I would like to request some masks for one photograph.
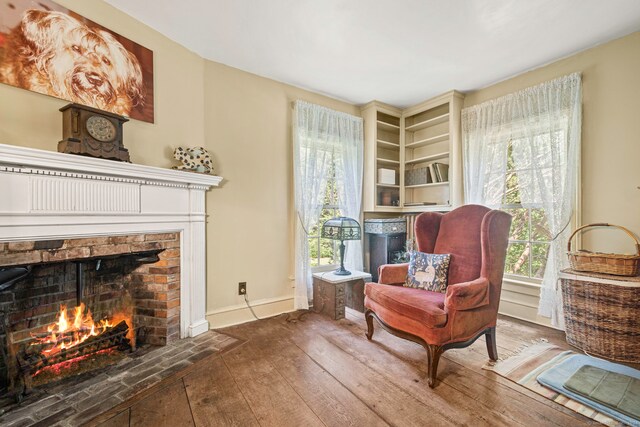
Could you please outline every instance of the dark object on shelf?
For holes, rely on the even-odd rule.
[[[420,167],[418,168],[405,170],[405,185],[409,186],[414,185],[420,185],[429,183],[433,182],[429,172],[429,167]]]
[[[323,225],[321,234],[322,238],[326,238],[340,241],[340,268],[333,273],[337,275],[350,275],[351,273],[344,268],[344,253],[345,249],[344,240],[360,240],[361,236],[360,224],[354,219],[346,217],[336,217],[326,221]]]
[[[568,255],[571,268],[578,271],[617,275],[622,276],[637,276],[640,272],[640,243],[630,231],[624,227],[606,223],[594,223],[577,228],[570,237],[568,243]],[[573,251],[571,243],[573,237],[580,231],[589,227],[614,227],[622,230],[635,241],[636,255],[614,254],[610,253],[592,252],[583,250]]]
[[[78,104],[69,104],[60,109],[63,114],[63,140],[58,143],[58,152],[70,154],[76,154],[106,159],[130,162],[129,151],[123,146],[123,134],[122,125],[130,119],[123,116]]]
[[[379,206],[399,206],[399,188],[384,188],[378,191],[378,198],[377,202]]]

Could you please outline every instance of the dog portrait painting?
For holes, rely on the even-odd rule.
[[[154,122],[153,99],[153,52],[49,0],[34,1],[30,0],[0,0],[0,82],[21,88],[148,122]]]

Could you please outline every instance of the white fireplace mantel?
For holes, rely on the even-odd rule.
[[[40,150],[0,144],[0,242],[42,240],[99,236],[167,232],[179,232],[181,237],[181,337],[194,336],[207,331],[209,326],[205,318],[206,290],[205,221],[205,193],[210,187],[220,185],[221,177]]]

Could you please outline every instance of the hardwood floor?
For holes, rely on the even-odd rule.
[[[592,421],[548,400],[481,367],[488,359],[483,338],[468,348],[447,351],[441,359],[436,389],[430,389],[427,384],[426,353],[421,346],[392,336],[376,326],[372,342],[366,340],[364,315],[348,310],[346,319],[334,321],[320,315],[295,313],[227,328],[220,331],[247,341],[228,352],[211,357],[181,377],[160,385],[144,396],[136,398],[90,423],[104,427],[121,426],[335,426],[444,426],[448,425],[493,426],[536,425],[574,426],[596,424]],[[501,316],[497,329],[498,352],[503,356],[539,338],[545,338],[558,345],[569,348],[561,332]]]

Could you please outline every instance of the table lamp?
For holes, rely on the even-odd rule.
[[[329,219],[323,224],[321,237],[333,240],[340,240],[340,268],[334,272],[335,275],[346,276],[352,273],[344,268],[344,255],[345,249],[344,240],[361,240],[361,231],[359,223],[354,219],[342,216]]]

